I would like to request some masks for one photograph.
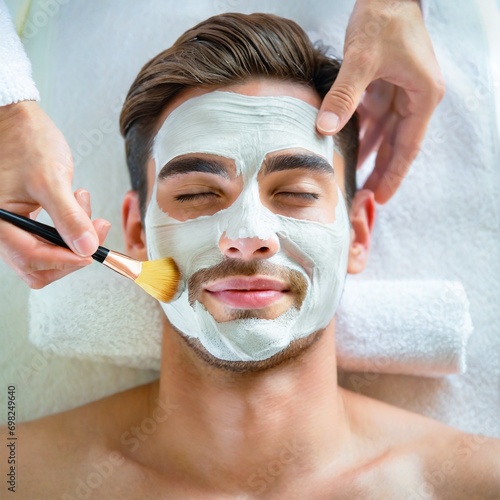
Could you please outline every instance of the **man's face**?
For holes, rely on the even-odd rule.
[[[172,256],[181,268],[182,281],[178,295],[164,310],[173,326],[188,337],[195,337],[212,356],[228,361],[256,361],[268,358],[286,349],[292,342],[324,328],[332,318],[340,298],[346,270],[349,241],[349,226],[345,204],[339,186],[343,186],[343,160],[336,153],[332,169],[333,151],[331,139],[319,137],[314,130],[315,110],[320,104],[319,97],[310,89],[294,84],[260,80],[212,92],[188,91],[169,106],[160,120],[163,124],[155,139],[152,167],[148,173],[150,199],[145,222],[150,259]]]

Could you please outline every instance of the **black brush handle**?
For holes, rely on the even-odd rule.
[[[0,209],[0,218],[28,232],[38,236],[58,246],[66,248],[71,250],[60,235],[55,228],[45,224],[17,214],[15,214],[6,210]],[[101,263],[103,262],[109,253],[109,249],[99,246],[96,252],[92,256],[93,259]]]

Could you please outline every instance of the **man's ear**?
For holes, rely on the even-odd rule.
[[[140,206],[138,192],[132,190],[127,192],[124,198],[122,206],[122,223],[125,240],[126,250],[127,254],[138,260],[144,261],[148,259],[147,254],[146,242],[144,229],[141,218]]]
[[[375,204],[373,192],[365,189],[356,192],[352,200],[350,212],[351,230],[351,240],[349,252],[348,267],[348,273],[355,274],[365,270],[371,242],[371,234],[374,222],[375,214]]]

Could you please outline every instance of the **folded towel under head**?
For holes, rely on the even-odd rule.
[[[469,304],[464,288],[460,282],[437,280],[403,281],[385,281],[381,280],[365,281],[348,281],[343,295],[336,323],[336,339],[338,363],[343,370],[428,376],[438,376],[456,373],[464,373],[466,369],[466,345],[473,328],[469,312]]]
[[[337,315],[336,341],[339,367],[345,370],[435,376],[465,372],[466,367],[466,344],[472,328],[467,297],[461,283],[445,281],[364,281],[348,279]],[[161,326],[163,313],[157,302],[131,282],[99,266],[90,266],[40,291],[32,292],[30,298],[30,340],[40,349],[61,355],[105,361],[130,367],[159,369],[161,352]]]

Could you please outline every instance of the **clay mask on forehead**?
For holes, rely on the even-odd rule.
[[[169,115],[154,140],[153,155],[156,167],[156,179],[145,220],[149,259],[172,256],[180,268],[182,278],[176,299],[162,306],[170,322],[186,336],[197,338],[212,356],[229,361],[254,361],[266,359],[287,348],[292,341],[305,337],[325,327],[333,317],[340,299],[346,274],[349,243],[349,220],[343,196],[339,188],[334,223],[327,224],[292,218],[273,213],[261,204],[257,176],[267,154],[277,151],[298,148],[323,156],[331,165],[333,158],[333,142],[331,138],[319,136],[314,129],[317,109],[300,100],[290,97],[252,97],[234,93],[217,91],[187,100]],[[265,261],[299,273],[308,285],[302,304],[292,307],[275,319],[248,318],[217,322],[199,301],[190,304],[188,294],[188,280],[195,272],[218,265],[225,259],[218,245],[223,233],[230,239],[246,238],[277,239],[280,251]],[[209,216],[202,216],[182,222],[171,217],[160,209],[157,199],[158,172],[173,158],[190,153],[213,154],[234,160],[237,174],[243,179],[243,187],[239,196],[230,207]]]

